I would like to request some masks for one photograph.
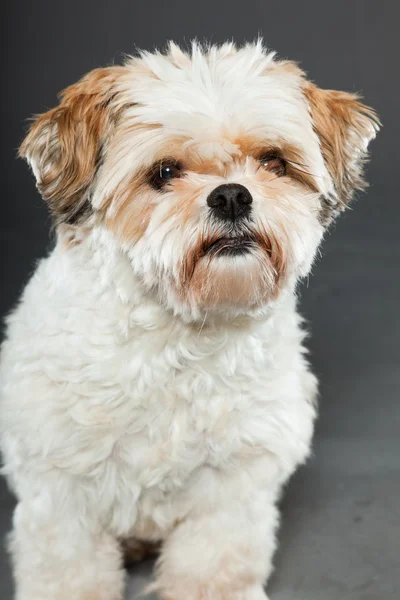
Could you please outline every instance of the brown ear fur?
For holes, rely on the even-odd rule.
[[[31,165],[37,179],[37,186],[42,195],[49,203],[50,209],[57,222],[75,223],[90,213],[90,191],[97,167],[101,159],[104,143],[111,132],[113,126],[115,113],[111,105],[115,97],[115,83],[123,67],[110,67],[92,71],[76,84],[69,87],[60,94],[60,105],[36,118],[20,148],[20,156],[26,158]]]
[[[363,178],[363,168],[367,154],[367,147],[370,140],[374,138],[379,128],[380,122],[374,110],[360,102],[357,95],[333,90],[323,90],[311,83],[306,82],[304,91],[310,107],[315,129],[319,137],[322,151],[329,172],[334,182],[338,198],[339,208],[343,210],[351,199],[354,191],[363,189],[366,185]]]

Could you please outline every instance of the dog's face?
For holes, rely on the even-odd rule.
[[[348,204],[354,190],[362,187],[362,166],[368,143],[379,126],[375,113],[349,94],[322,90],[307,81],[295,63],[277,61],[257,43],[238,50],[232,44],[204,49],[194,45],[189,55],[172,44],[167,55],[145,53],[122,66],[96,70],[63,93],[60,106],[37,118],[20,151],[31,163],[42,195],[47,199],[57,221],[76,228],[105,227],[115,236],[124,252],[129,256],[133,271],[147,289],[172,311],[196,318],[206,310],[229,310],[239,313],[257,311],[308,272],[326,226]]]

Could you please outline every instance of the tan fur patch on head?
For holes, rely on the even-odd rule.
[[[105,222],[108,228],[116,233],[121,240],[137,242],[143,235],[150,221],[153,210],[152,199],[154,195],[154,191],[150,190],[146,185],[145,174],[142,173],[122,181],[114,192],[112,198],[106,199],[105,204],[108,208],[105,212]]]
[[[105,216],[104,221],[107,227],[118,235],[119,239],[129,243],[138,241],[144,234],[149,224],[154,211],[161,202],[169,206],[160,220],[159,225],[171,219],[178,219],[181,227],[192,217],[198,218],[199,211],[196,207],[196,203],[203,190],[203,186],[192,182],[189,177],[177,178],[170,187],[163,191],[157,191],[150,184],[148,170],[144,169],[123,181],[122,181],[110,198],[105,201],[103,211]]]
[[[123,67],[111,67],[92,71],[76,84],[69,87],[61,93],[59,106],[41,115],[37,116],[29,132],[20,149],[20,156],[27,158],[30,162],[37,178],[37,186],[43,197],[48,200],[51,211],[58,222],[75,222],[90,211],[89,198],[91,185],[93,181],[98,163],[101,159],[103,145],[110,133],[121,106],[115,96],[115,84],[124,69]]]
[[[270,64],[268,68],[268,72],[273,73],[284,76],[291,76],[296,78],[301,79],[305,78],[305,73],[299,66],[295,61],[289,60],[280,60]]]
[[[305,83],[304,92],[310,106],[314,126],[320,140],[321,148],[328,170],[334,182],[339,201],[339,208],[343,208],[350,201],[355,190],[362,190],[366,185],[363,179],[363,167],[367,152],[367,147],[370,140],[375,137],[376,132],[379,128],[379,120],[374,110],[360,102],[357,95],[333,90],[323,90],[311,83]]]

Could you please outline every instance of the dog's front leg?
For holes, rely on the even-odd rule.
[[[106,533],[89,524],[90,515],[72,514],[70,520],[64,515],[60,518],[43,509],[38,510],[38,506],[20,503],[17,507],[14,516],[14,528],[10,538],[10,549],[13,559],[16,588],[16,600],[122,600],[124,579],[121,554],[117,541]]]
[[[278,521],[278,513],[275,504],[278,489],[279,473],[273,458],[265,457],[230,468],[230,472],[223,472],[210,468],[204,469],[196,484],[189,492],[192,496],[192,509],[178,524],[164,544],[158,565],[156,586],[163,600],[267,600],[263,587],[271,569],[271,562],[275,544],[275,532]]]

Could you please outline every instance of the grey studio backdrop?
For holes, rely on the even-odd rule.
[[[400,218],[399,177],[399,6],[396,0],[274,1],[190,1],[57,0],[15,1],[3,6],[2,37],[1,151],[2,205],[0,220],[1,270],[0,314],[5,315],[16,301],[37,260],[49,249],[49,218],[25,164],[15,159],[16,149],[22,137],[27,116],[54,106],[57,92],[92,68],[121,60],[122,53],[131,53],[138,47],[162,46],[169,37],[183,44],[194,37],[219,42],[231,37],[239,43],[263,35],[268,46],[284,57],[297,59],[319,86],[362,92],[367,102],[376,108],[385,126],[372,146],[372,161],[368,169],[369,188],[331,230],[309,280],[301,287],[301,310],[309,322],[311,360],[321,381],[320,410],[312,459],[291,480],[282,503],[283,520],[275,572],[268,587],[272,600],[398,600],[400,585],[400,418],[399,232]],[[0,485],[0,536],[9,530],[14,502],[3,481]],[[0,549],[0,599],[10,600],[14,590],[3,542]],[[151,574],[151,562],[144,562],[131,572],[129,586],[131,596]]]

